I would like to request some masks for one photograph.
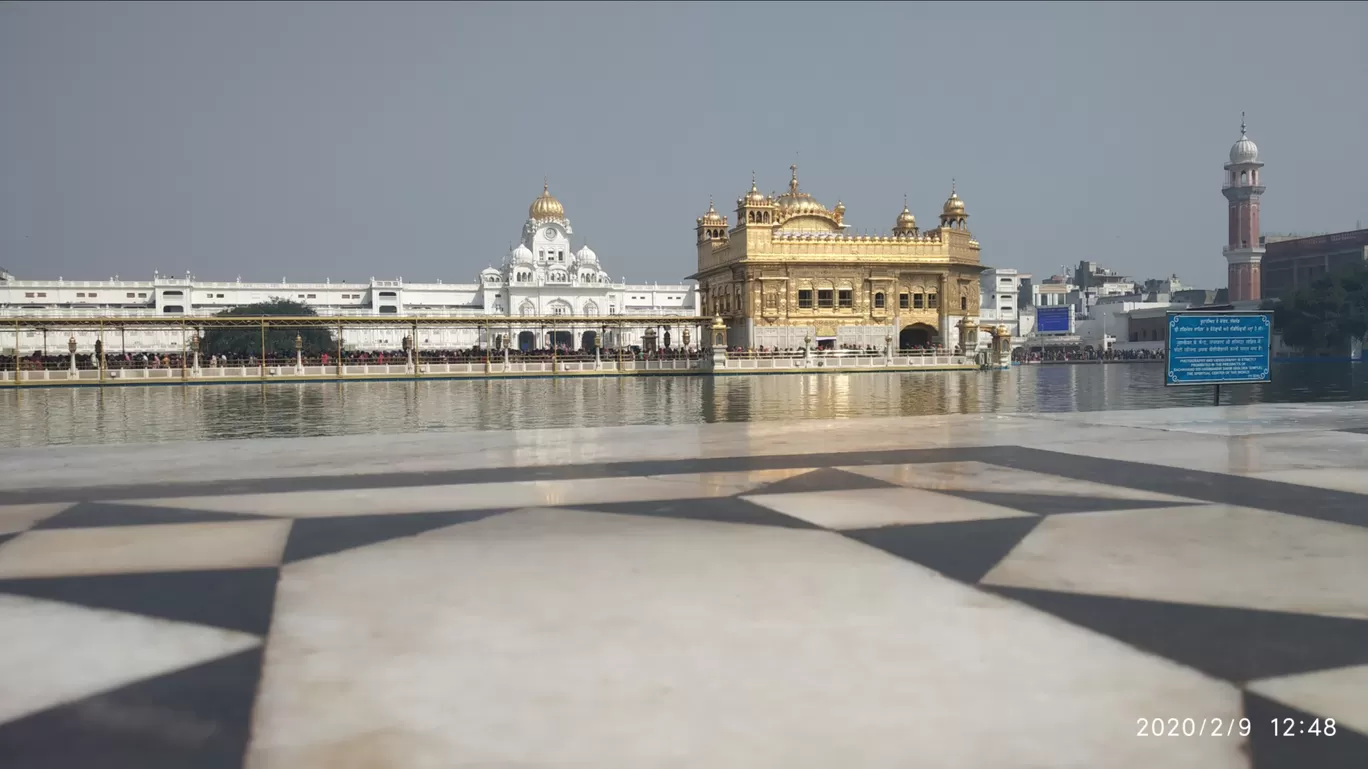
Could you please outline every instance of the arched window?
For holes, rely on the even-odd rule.
[[[583,307],[583,313],[585,316],[594,317],[599,314],[599,309],[597,305],[594,301],[590,300],[591,301],[586,301]]]
[[[535,314],[535,305],[529,300],[524,300],[519,307],[519,314],[522,316],[531,316]]]
[[[874,295],[874,307],[877,309],[885,309],[885,293],[879,292]]]

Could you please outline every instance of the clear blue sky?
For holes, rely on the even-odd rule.
[[[843,198],[855,230],[890,230],[906,194],[922,226],[932,225],[956,176],[986,263],[1045,273],[1090,258],[1140,278],[1177,273],[1190,285],[1223,286],[1225,223],[1220,171],[1245,109],[1266,166],[1264,232],[1349,230],[1368,217],[1368,52],[1368,3],[903,4],[119,3],[19,3],[0,4],[0,263],[22,277],[148,278],[153,271],[245,280],[369,279],[473,281],[478,270],[503,258],[546,174],[575,226],[615,277],[673,282],[694,269],[694,222],[712,194],[729,215],[755,169],[764,191],[782,189],[796,157],[803,186],[829,205]]]

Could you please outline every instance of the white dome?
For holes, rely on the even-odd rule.
[[[1242,133],[1241,137],[1232,147],[1229,154],[1230,163],[1234,164],[1249,163],[1258,161],[1258,149],[1255,143]]]
[[[575,254],[575,258],[580,261],[589,262],[596,262],[597,258],[595,252],[586,245],[580,248]]]
[[[533,254],[525,245],[519,244],[510,254],[511,262],[533,262]]]

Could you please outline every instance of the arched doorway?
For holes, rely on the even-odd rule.
[[[919,323],[905,327],[899,334],[899,349],[927,348],[933,345],[938,335],[935,329],[927,324]]]
[[[554,331],[549,333],[549,340],[552,347],[572,349],[574,344],[574,337],[572,332],[568,331]]]
[[[583,332],[581,339],[581,347],[585,350],[592,350],[598,347],[597,340],[598,333],[592,330]]]
[[[523,331],[518,334],[518,349],[525,352],[531,351],[535,348],[536,340],[536,335],[530,331]]]

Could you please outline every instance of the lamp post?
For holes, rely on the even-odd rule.
[[[302,348],[303,344],[302,335],[297,332],[294,342],[295,343],[296,357],[296,374],[303,374],[302,353]]]
[[[73,335],[69,337],[68,348],[70,357],[69,372],[69,378],[75,378],[77,374],[76,354],[77,344],[77,339]]]
[[[200,359],[201,339],[199,335],[199,329],[193,329],[190,341],[193,354],[193,364],[192,373],[197,376],[200,374]]]
[[[810,360],[811,356],[811,347],[812,339],[811,335],[805,335],[804,340],[804,361]]]
[[[888,365],[892,365],[893,352],[892,343],[892,338],[891,334],[885,337],[885,351]]]
[[[401,345],[406,357],[406,370],[411,373],[413,369],[413,340],[411,336],[405,335],[402,339]]]

